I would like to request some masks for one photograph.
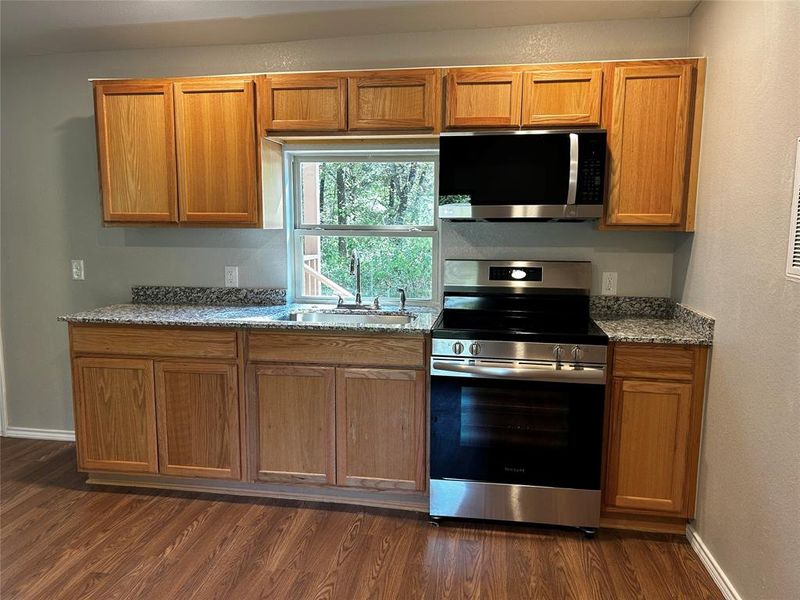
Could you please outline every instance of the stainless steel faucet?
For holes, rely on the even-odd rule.
[[[362,304],[361,284],[361,260],[355,248],[351,253],[349,270],[351,275],[355,274],[356,278],[356,289],[355,304],[360,305]]]
[[[400,310],[403,311],[405,310],[406,298],[406,293],[404,288],[397,288],[398,293],[399,291],[400,297]]]

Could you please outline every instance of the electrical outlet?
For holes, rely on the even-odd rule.
[[[602,287],[601,291],[602,295],[617,295],[617,272],[602,272]]]
[[[84,267],[84,261],[81,259],[75,259],[71,261],[71,271],[73,280],[85,280]]]
[[[238,266],[225,266],[225,287],[239,287],[238,272]]]

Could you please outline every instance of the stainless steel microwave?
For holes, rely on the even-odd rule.
[[[598,129],[538,130],[503,132],[465,132],[443,133],[440,138],[439,193],[439,217],[449,220],[583,220],[601,217],[603,204],[606,151],[606,131]]]

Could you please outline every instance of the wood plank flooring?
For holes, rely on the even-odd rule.
[[[157,491],[114,490],[87,485],[75,467],[74,444],[3,438],[0,447],[0,599],[15,599],[199,599],[353,599],[534,599],[723,598],[685,540],[678,537],[604,530],[592,541],[570,530],[449,522],[439,528],[429,525],[424,515],[297,502]]]

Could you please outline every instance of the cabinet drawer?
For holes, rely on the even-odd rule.
[[[236,335],[235,331],[218,331],[178,329],[154,329],[142,327],[90,326],[73,326],[71,334],[72,350],[74,354],[89,354],[170,357],[225,358],[235,359],[237,354]]]
[[[423,367],[424,363],[424,337],[378,336],[356,336],[309,333],[282,333],[250,332],[248,345],[249,361],[262,361],[341,365],[369,365]]]
[[[649,344],[619,344],[614,347],[613,358],[613,376],[618,377],[642,378],[689,381],[693,379],[696,359],[694,348],[686,346],[660,345]]]

